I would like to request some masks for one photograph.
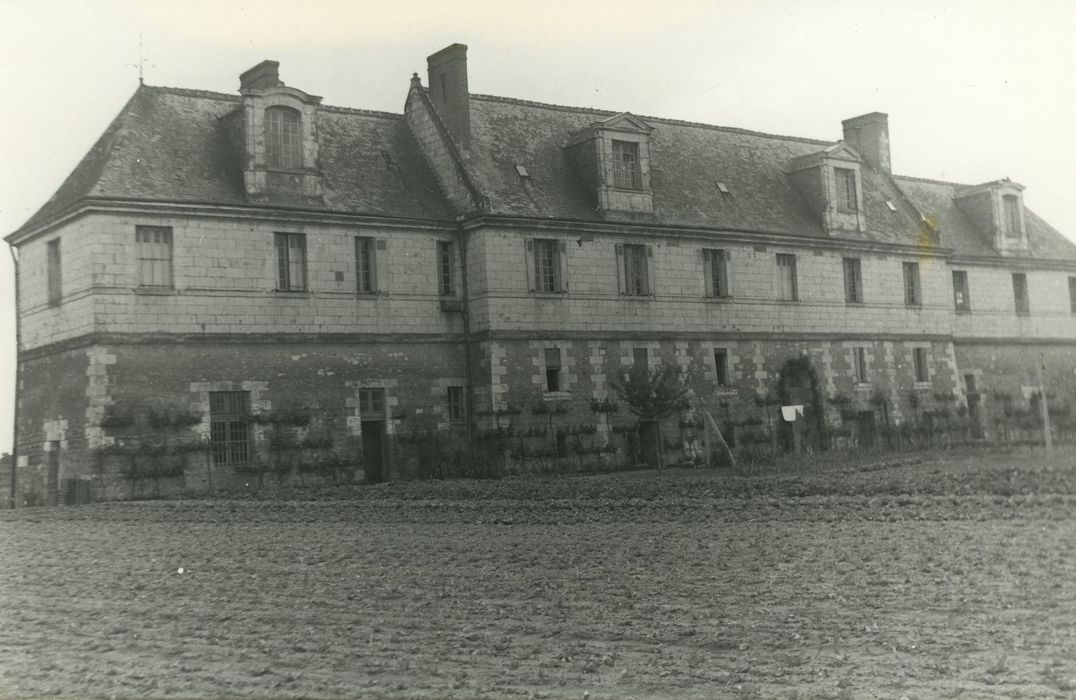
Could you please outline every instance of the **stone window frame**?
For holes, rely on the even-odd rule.
[[[613,137],[611,141],[611,162],[613,178],[613,187],[618,189],[638,191],[644,189],[640,151],[640,145],[638,141],[621,139]]]
[[[560,347],[556,346],[543,348],[543,358],[545,382],[545,392],[552,393],[557,393],[564,390],[562,384],[561,377],[564,364],[563,352]]]
[[[1002,225],[1001,227],[1005,235],[1010,237],[1017,238],[1022,237],[1023,233],[1023,222],[1021,200],[1020,195],[1009,193],[1005,193],[1000,196],[1001,209],[1000,216]]]
[[[715,373],[715,381],[719,390],[727,390],[732,388],[731,355],[728,347],[715,347],[713,350]]]
[[[858,213],[860,209],[858,191],[858,174],[855,168],[833,166],[835,203],[837,210],[844,213]]]

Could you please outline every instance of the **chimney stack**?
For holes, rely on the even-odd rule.
[[[240,75],[240,91],[251,90],[258,90],[273,87],[283,86],[284,84],[279,78],[279,62],[271,60],[264,60]]]
[[[466,45],[455,43],[427,57],[428,71],[428,93],[440,118],[458,144],[463,147],[470,147],[470,137],[469,89],[468,89]]]
[[[855,149],[870,164],[877,169],[887,174],[892,174],[887,113],[874,112],[842,121],[844,141]]]

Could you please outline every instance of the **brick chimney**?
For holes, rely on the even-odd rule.
[[[250,89],[255,90],[283,86],[284,84],[279,78],[279,62],[271,60],[264,60],[240,75],[240,92]]]
[[[459,146],[470,147],[470,124],[466,45],[455,43],[427,57],[428,71],[428,93],[440,118]]]
[[[874,112],[842,121],[844,141],[855,149],[870,165],[887,174],[892,174],[887,114]]]

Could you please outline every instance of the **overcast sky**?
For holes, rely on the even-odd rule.
[[[179,2],[0,0],[0,84],[6,89],[0,114],[0,232],[11,233],[49,198],[115,116],[137,86],[141,34],[146,83],[236,93],[239,73],[267,57],[281,62],[281,79],[334,105],[401,112],[412,71],[425,76],[425,56],[453,42],[468,44],[471,92],[681,119],[783,134],[834,140],[841,138],[840,120],[875,110],[889,113],[893,169],[898,174],[970,183],[1008,177],[1026,186],[1025,203],[1071,238],[1076,239],[1076,127],[1073,75],[1076,69],[1076,2],[1065,0],[997,1],[875,0],[654,2],[650,0],[426,2],[184,0]],[[0,259],[0,331],[6,340],[0,351],[0,451],[11,451],[14,362],[13,265],[6,252]]]

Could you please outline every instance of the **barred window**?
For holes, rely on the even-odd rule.
[[[266,164],[269,168],[286,169],[296,169],[301,167],[300,126],[301,121],[298,113],[294,110],[282,107],[271,107],[265,113]]]
[[[845,258],[843,261],[845,294],[846,302],[853,303],[863,303],[863,288],[862,283],[861,260],[857,258]]]
[[[146,226],[136,226],[136,238],[139,254],[140,286],[169,287],[173,286],[172,269],[172,229],[168,227]]]
[[[210,444],[214,465],[245,465],[251,457],[250,435],[249,392],[245,391],[209,392],[210,414]]]
[[[642,189],[641,170],[638,151],[638,143],[625,141],[613,140],[612,142],[614,173],[614,186],[623,189]]]
[[[305,289],[306,254],[305,235],[290,233],[275,233],[275,240],[277,252],[278,274],[278,284],[277,289],[283,291],[301,291]]]

